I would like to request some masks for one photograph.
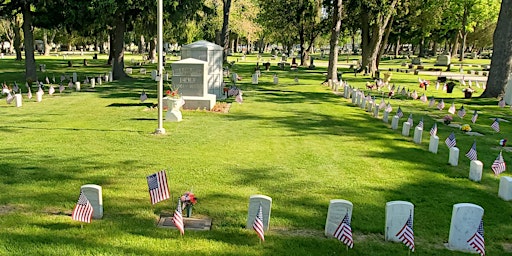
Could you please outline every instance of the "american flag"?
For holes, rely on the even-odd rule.
[[[385,109],[385,112],[389,112],[388,113],[392,112],[392,107],[390,103],[388,102]]]
[[[140,101],[143,102],[148,99],[148,97],[144,90],[143,89],[143,93],[142,91],[140,98]]]
[[[498,119],[496,118],[492,124],[491,123],[491,128],[495,130],[496,132],[500,132],[500,128]]]
[[[400,107],[399,105],[396,115],[397,116],[400,118],[403,117],[403,112]]]
[[[409,217],[406,222],[402,228],[396,235],[400,241],[401,241],[407,246],[408,246],[411,251],[414,252],[415,248],[414,243],[414,236],[412,219],[412,215],[410,213]]]
[[[55,92],[55,87],[54,89],[53,85],[51,85],[48,92],[50,94],[48,95],[53,95]]]
[[[32,98],[32,94],[30,88],[28,88],[27,96],[29,100],[30,99]]]
[[[430,131],[430,135],[432,136],[436,136],[437,134],[437,123],[434,123],[434,124],[431,129]]]
[[[428,99],[426,95],[424,93],[420,98],[421,101],[425,103],[429,100]]]
[[[75,220],[82,222],[90,223],[93,212],[93,208],[87,198],[81,190],[81,192],[78,201],[73,211],[72,215],[72,219]]]
[[[46,76],[45,80],[47,84],[50,84],[49,78]]]
[[[431,99],[430,97],[429,103],[429,107],[434,107],[435,103],[435,100],[433,96]]]
[[[478,114],[477,110],[475,110],[471,120],[473,122],[471,123],[476,123],[477,117],[478,119]]]
[[[424,126],[423,117],[419,122],[417,126],[418,127],[422,129],[424,128]]]
[[[498,102],[498,106],[501,108],[505,107],[506,104],[503,98],[500,98],[502,99]]]
[[[438,109],[440,110],[444,109],[445,105],[445,104],[443,100],[444,99],[441,99],[437,106]]]
[[[462,107],[458,110],[457,115],[461,118],[463,118],[466,114],[466,109],[465,111],[464,106],[460,106]]]
[[[347,213],[341,222],[338,226],[333,235],[335,237],[342,242],[348,246],[348,247],[353,248],[352,230],[351,229],[349,216],[347,211]]]
[[[263,215],[261,202],[258,208],[258,211],[253,222],[253,224],[252,226],[254,230],[258,236],[261,240],[262,241],[264,241],[264,234]]]
[[[237,102],[240,104],[244,103],[243,102],[242,92],[240,89],[238,95],[236,95],[235,100]]]
[[[379,104],[379,109],[384,109],[386,106],[386,104],[383,97],[381,100],[380,106]]]
[[[481,221],[478,228],[476,232],[467,242],[470,246],[476,250],[481,256],[484,256],[485,254],[485,244],[484,237],[483,220],[481,220]]]
[[[64,85],[62,84],[60,84],[59,87],[59,92],[62,93],[65,89]]]
[[[178,203],[172,219],[173,222],[176,227],[180,232],[182,236],[184,233],[184,224],[183,220],[181,204],[181,200],[179,199],[178,198]]]
[[[413,119],[412,114],[410,114],[407,120],[407,121],[410,125],[412,128],[413,124]]]
[[[169,191],[168,187],[166,174],[165,170],[162,170],[162,171],[155,173],[151,175],[147,176],[147,181],[149,189],[149,192],[152,204],[155,204],[161,201],[165,200],[169,198]]]
[[[451,114],[455,114],[456,108],[454,103],[452,103],[452,104],[448,110],[449,113]]]
[[[501,151],[499,155],[493,163],[491,167],[496,176],[505,171],[506,169],[506,165],[503,158],[502,153]]]
[[[477,160],[477,153],[476,146],[476,142],[475,140],[471,148],[470,149],[465,155],[467,157],[471,160]]]
[[[452,132],[449,136],[445,141],[445,142],[448,147],[449,148],[454,147],[456,145],[456,141],[455,134]]]

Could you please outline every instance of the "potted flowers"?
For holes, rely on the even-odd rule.
[[[194,193],[187,191],[180,197],[180,200],[182,204],[182,208],[186,210],[186,217],[190,217],[192,214],[192,210],[193,206],[197,203],[197,199],[194,194]]]
[[[453,117],[450,115],[446,115],[443,119],[444,124],[446,125],[450,124],[453,120]]]
[[[464,132],[470,132],[472,130],[469,124],[465,124],[463,125],[462,125],[460,129]]]

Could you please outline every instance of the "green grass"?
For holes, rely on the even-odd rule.
[[[454,130],[461,153],[459,167],[448,166],[448,151],[443,142],[453,128],[439,124],[440,145],[438,154],[428,153],[427,132],[419,146],[384,123],[322,86],[325,61],[319,60],[317,70],[280,71],[274,63],[270,72],[264,71],[259,85],[252,85],[249,80],[257,58],[248,55],[247,60],[236,63],[232,70],[245,78],[238,84],[244,92],[244,104],[233,103],[228,115],[201,111],[183,111],[183,121],[179,123],[163,123],[168,135],[159,136],[150,134],[157,128],[157,111],[144,111],[149,104],[156,103],[156,83],[134,70],[133,78],[102,85],[93,90],[83,85],[83,91],[45,96],[41,103],[25,99],[22,109],[7,105],[3,95],[0,101],[0,129],[2,158],[0,168],[0,255],[327,255],[348,254],[336,239],[326,239],[323,234],[329,199],[346,199],[354,204],[352,223],[355,245],[348,255],[408,255],[404,245],[384,241],[385,203],[394,200],[411,201],[415,206],[416,253],[420,255],[467,255],[446,250],[443,244],[447,243],[453,204],[467,202],[481,205],[485,210],[486,247],[488,255],[510,255],[512,204],[497,198],[499,178],[494,177],[489,167],[498,154],[498,140],[509,135],[511,124],[501,123],[502,134],[496,134],[490,129],[491,117],[511,118],[509,108],[498,109],[496,99],[463,99],[459,87],[451,95],[431,88],[426,95],[445,99],[448,106],[452,101],[467,108],[468,114],[463,123],[468,123],[473,109],[479,110],[480,117],[473,129],[487,136],[471,137]],[[193,214],[213,218],[213,226],[210,232],[187,231],[182,239],[176,230],[156,228],[158,215],[174,211],[175,199],[151,206],[145,176],[162,169],[167,169],[173,199],[191,188],[199,198]],[[82,227],[69,216],[77,200],[80,186],[85,184],[97,184],[103,187],[104,217]],[[244,229],[247,216],[248,198],[254,194],[264,194],[273,198],[272,216],[265,243],[260,244],[253,231]],[[80,78],[109,72],[104,55],[97,61],[89,60],[89,66],[68,68],[62,57],[37,57],[37,63],[47,63],[48,75],[78,72]],[[398,98],[390,100],[395,110],[400,105],[406,115],[413,113],[416,124],[422,115],[427,129],[448,112],[429,109],[421,102]],[[477,183],[468,180],[469,162],[463,155],[475,140],[484,169],[483,182]],[[0,60],[3,81],[22,81],[23,65],[10,59]],[[417,90],[417,76],[394,72],[392,82]],[[351,85],[362,88],[369,78],[345,73],[344,77]],[[150,95],[149,103],[141,103],[138,99],[143,89]],[[271,84],[274,72],[280,76],[280,85]],[[78,64],[85,56],[69,56]],[[508,152],[504,152],[505,162],[510,163],[512,158]],[[150,72],[156,65],[143,65]]]

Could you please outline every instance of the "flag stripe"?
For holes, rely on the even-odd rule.
[[[147,180],[148,184],[150,197],[152,205],[153,204],[155,204],[161,201],[165,200],[169,198],[169,192],[166,174],[165,170],[161,171],[151,175],[147,176]]]
[[[83,192],[81,192],[79,198],[79,199],[73,211],[72,215],[72,219],[75,220],[82,222],[90,223],[93,212],[93,208],[92,206]]]
[[[184,225],[181,206],[181,201],[179,198],[178,201],[177,207],[174,213],[172,220],[176,227],[180,232],[181,235],[185,234],[184,233]]]
[[[264,241],[264,230],[263,219],[262,206],[260,203],[258,210],[258,211],[253,222],[253,228],[256,233],[261,240]]]

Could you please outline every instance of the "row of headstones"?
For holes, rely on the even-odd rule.
[[[379,105],[375,104],[367,104],[365,95],[360,90],[351,88],[348,84],[344,84],[344,92],[343,96],[346,98],[352,98],[352,103],[358,105],[362,108],[373,114],[374,118],[378,118],[379,112]],[[512,200],[512,177],[501,177],[498,196],[507,201]],[[483,169],[483,163],[478,160],[474,160],[470,161],[469,179],[476,182],[480,182],[482,177]],[[460,151],[456,146],[449,148],[449,156],[448,163],[453,166],[458,166]],[[439,138],[436,134],[430,137],[429,146],[429,151],[435,154],[438,152]],[[413,142],[420,145],[422,142],[423,128],[419,127],[415,127],[414,131]],[[402,125],[402,135],[408,137],[412,124],[406,121]],[[400,118],[396,115],[392,117],[391,128],[392,129],[397,131]],[[389,116],[389,112],[385,111],[383,113],[383,122],[388,123]]]
[[[480,206],[469,203],[461,203],[453,205],[453,208],[448,242],[447,247],[451,250],[455,250],[469,252],[475,251],[467,242],[477,230],[483,217],[484,209]],[[401,230],[410,218],[412,223],[414,218],[414,206],[411,202],[403,201],[391,201],[386,203],[385,216],[385,241],[401,242],[399,235]],[[336,230],[346,215],[349,217],[349,224],[352,216],[353,208],[353,204],[349,201],[341,199],[330,200],[324,232],[325,236],[329,237],[333,237]],[[246,228],[251,230],[260,205],[262,206],[264,231],[269,229],[272,202],[272,198],[264,195],[252,195],[249,200],[248,217],[247,216]]]
[[[152,80],[157,81],[159,81],[158,71],[156,70],[152,70],[151,72],[151,76]],[[168,72],[165,72],[163,78],[164,81],[170,81],[170,76]],[[129,75],[133,74],[133,69],[128,67],[129,68],[125,68],[125,73]],[[146,74],[147,72],[145,68],[140,68],[139,71],[140,74]]]

